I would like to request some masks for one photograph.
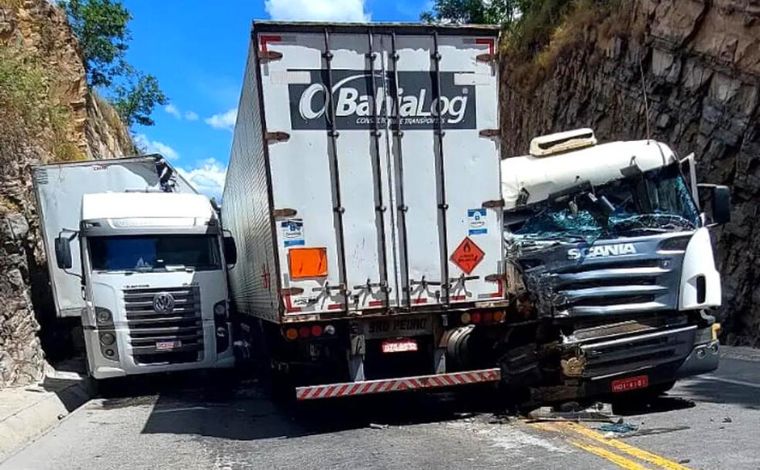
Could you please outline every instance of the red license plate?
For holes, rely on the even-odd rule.
[[[401,340],[390,340],[382,342],[382,352],[386,353],[411,352],[418,351],[418,346],[416,340],[410,339],[405,339]]]
[[[648,387],[649,383],[648,376],[646,375],[641,375],[622,379],[614,380],[611,384],[611,391],[615,393],[625,392],[633,390],[640,389]]]
[[[181,341],[158,341],[154,344],[157,351],[170,351],[181,347],[182,345]]]

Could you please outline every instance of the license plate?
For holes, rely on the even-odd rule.
[[[648,387],[649,383],[647,374],[623,379],[614,380],[611,384],[611,391],[615,393],[625,392],[633,390],[640,389]]]
[[[418,351],[418,346],[416,341],[412,339],[405,339],[403,340],[394,340],[384,341],[382,344],[382,353],[388,353],[411,352]]]
[[[182,346],[181,341],[158,341],[154,344],[157,351],[169,351],[173,350]]]
[[[415,317],[397,316],[395,317],[369,320],[364,323],[364,333],[367,339],[377,339],[388,338],[409,337],[426,335],[432,333],[432,325],[428,317]]]

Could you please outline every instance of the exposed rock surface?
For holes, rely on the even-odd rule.
[[[758,101],[760,92],[760,0],[619,0],[610,9],[594,18],[571,14],[544,55],[545,69],[506,57],[502,62],[502,130],[504,155],[525,154],[531,137],[555,131],[584,127],[593,127],[601,140],[646,138],[646,123],[640,69],[644,73],[649,102],[652,137],[668,143],[682,156],[696,152],[700,181],[731,185],[733,205],[732,222],[714,233],[718,249],[718,268],[722,272],[725,306],[721,312],[728,342],[760,346],[760,126]]]
[[[97,98],[87,87],[84,67],[77,43],[61,10],[45,0],[1,0],[0,5],[0,387],[25,384],[40,378],[44,367],[44,356],[38,336],[39,321],[46,322],[55,316],[50,298],[44,252],[40,238],[30,170],[33,165],[58,161],[110,157],[135,153],[127,130],[107,103]]]

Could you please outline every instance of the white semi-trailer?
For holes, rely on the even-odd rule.
[[[473,331],[497,331],[504,320],[505,295],[498,141],[498,68],[494,60],[498,28],[380,24],[351,25],[255,22],[223,198],[222,221],[237,241],[239,261],[229,274],[234,307],[241,323],[239,346],[263,346],[278,377],[295,381],[297,399],[310,399],[498,381],[500,373],[495,360],[470,359],[465,343]]]
[[[39,166],[33,170],[43,237],[47,251],[51,283],[59,317],[79,316],[82,323],[90,373],[96,379],[197,368],[230,367],[235,363],[231,348],[225,263],[234,263],[234,252],[225,254],[223,236],[216,212],[207,198],[199,194],[159,156],[142,157]]]

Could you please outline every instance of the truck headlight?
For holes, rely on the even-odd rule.
[[[110,324],[113,320],[112,313],[107,309],[99,307],[95,307],[96,313],[95,312],[96,318],[97,323],[101,325],[106,324]]]
[[[215,316],[218,317],[226,317],[227,315],[227,310],[226,301],[222,301],[215,304],[213,310]]]
[[[100,340],[102,344],[107,345],[113,345],[116,339],[113,333],[101,333],[100,336]]]

